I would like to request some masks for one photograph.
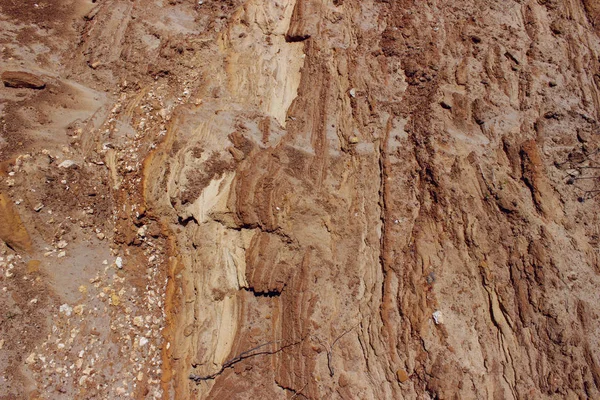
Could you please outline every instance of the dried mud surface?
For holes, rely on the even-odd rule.
[[[75,0],[17,1],[0,1],[0,71],[12,80],[0,86],[0,399],[330,399],[580,399],[600,397],[600,277],[598,204],[600,157],[600,7],[592,0],[359,1],[355,0]]]

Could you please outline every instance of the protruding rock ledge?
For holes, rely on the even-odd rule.
[[[43,89],[46,87],[46,83],[40,78],[34,74],[22,71],[6,71],[2,73],[1,78],[3,82],[5,87],[18,88]]]

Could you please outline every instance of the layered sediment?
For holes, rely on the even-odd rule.
[[[593,398],[600,396],[599,336],[598,191],[600,11],[593,1],[454,1],[450,2],[317,0],[171,1],[161,5],[107,0],[88,12],[79,32],[76,56],[60,79],[101,104],[93,116],[81,117],[81,156],[104,164],[103,180],[110,194],[115,251],[149,255],[145,245],[155,250],[156,278],[144,278],[162,290],[160,333],[152,336],[161,358],[160,380],[149,380],[135,395],[182,399],[308,398],[376,399]],[[0,227],[1,238],[12,248],[33,246],[28,233],[11,236]],[[139,280],[144,260],[123,279]],[[0,213],[15,213],[0,196]],[[10,224],[22,226],[18,213]]]

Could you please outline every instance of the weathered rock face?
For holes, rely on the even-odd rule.
[[[197,67],[206,79],[197,91],[202,104],[181,109],[171,122],[168,137],[147,163],[149,180],[146,195],[154,214],[171,217],[176,243],[173,301],[177,310],[171,327],[172,387],[177,398],[423,398],[592,398],[599,395],[598,336],[598,261],[595,183],[595,173],[599,118],[597,7],[592,1],[456,1],[449,3],[406,1],[253,1],[246,1],[228,15],[226,28],[199,54],[208,54]]]
[[[127,393],[142,398],[209,399],[394,399],[600,398],[600,286],[598,201],[600,157],[600,8],[595,0],[458,0],[445,2],[410,0],[308,0],[152,1],[106,0],[92,6],[79,1],[77,22],[60,25],[68,10],[59,7],[48,23],[52,29],[68,25],[69,35],[54,51],[63,57],[26,53],[24,69],[46,72],[49,88],[42,91],[10,91],[0,148],[12,157],[27,142],[15,133],[50,132],[38,138],[66,147],[74,168],[58,168],[91,188],[77,189],[63,212],[103,192],[98,220],[110,221],[106,229],[91,232],[103,243],[110,241],[114,255],[127,255],[127,265],[116,265],[124,288],[111,292],[110,331],[124,331],[97,341],[104,350],[117,346],[124,368],[95,363],[93,380],[75,391],[66,391],[60,374],[52,378],[60,399],[79,395],[113,399]],[[60,183],[64,177],[38,176],[32,166],[16,187],[0,181],[0,215],[10,215],[10,230],[0,225],[0,238],[11,247],[36,252],[46,238],[24,223],[37,217],[13,209],[11,201],[30,191],[26,179]],[[124,311],[141,303],[160,315],[120,319]],[[161,300],[146,304],[131,294],[112,297],[132,286]],[[43,21],[40,10],[0,5],[3,15],[33,14]],[[85,314],[88,326],[107,326],[103,319]],[[49,384],[28,383],[43,393]],[[65,129],[70,139],[57,139]],[[118,380],[107,380],[121,370]]]

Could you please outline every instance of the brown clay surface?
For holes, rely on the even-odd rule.
[[[0,399],[524,399],[600,398],[600,222],[597,216],[600,186],[600,9],[596,1],[248,0],[122,0],[16,1],[0,1],[0,72],[9,85],[0,87]]]

